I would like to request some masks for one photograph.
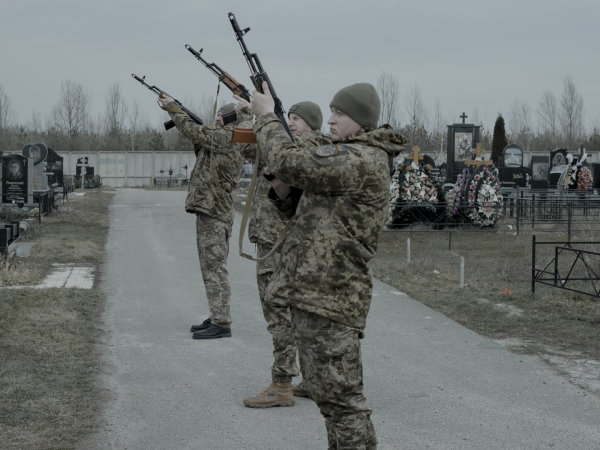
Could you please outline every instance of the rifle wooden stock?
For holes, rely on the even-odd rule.
[[[237,143],[249,144],[252,143],[257,143],[256,137],[252,128],[244,128],[234,127],[234,133],[232,138],[232,142]]]

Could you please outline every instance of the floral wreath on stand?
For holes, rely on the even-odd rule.
[[[458,214],[461,208],[461,202],[464,202],[465,188],[469,174],[469,170],[465,168],[461,174],[458,174],[456,182],[450,191],[446,194],[447,210],[447,220],[450,222],[458,222],[460,218]]]
[[[473,223],[481,227],[486,226],[493,226],[500,216],[499,207],[501,207],[503,198],[501,193],[498,173],[498,169],[494,167],[490,169],[485,165],[481,172],[474,175],[469,184],[468,191],[468,205],[471,209],[469,216]]]
[[[580,191],[587,191],[591,178],[591,172],[589,168],[585,167],[581,167],[579,171],[578,170],[577,183],[577,189]]]
[[[576,173],[577,175],[576,165],[571,162],[568,166],[565,172],[564,184],[564,188],[568,190],[574,188],[577,180]]]
[[[422,208],[420,214],[431,220],[435,214],[437,205],[440,201],[440,193],[442,191],[432,177],[429,171],[429,166],[420,163],[415,170],[415,164],[410,164],[405,160],[396,170],[392,178],[390,189],[390,205],[386,221],[386,226],[398,225],[402,223],[408,224],[414,222],[414,215],[408,210],[413,207],[417,207]]]

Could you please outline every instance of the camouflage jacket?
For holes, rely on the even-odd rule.
[[[238,121],[221,128],[201,126],[192,121],[187,114],[169,112],[170,116],[176,125],[178,130],[193,143],[196,156],[196,161],[190,179],[185,206],[186,211],[190,213],[201,212],[228,224],[233,224],[235,211],[231,193],[238,182],[244,161],[240,151],[242,145],[231,142],[233,134],[234,125],[240,122],[245,122],[239,126],[252,127],[252,115],[249,108],[243,108],[238,114]],[[169,106],[179,107],[173,101]],[[211,158],[214,175],[211,171]]]
[[[267,166],[264,156],[262,154],[257,180],[257,184],[249,217],[248,228],[248,233],[250,241],[254,243],[267,244],[274,244],[289,219],[286,215],[277,208],[273,204],[268,198],[268,193],[271,187],[270,184],[262,174],[263,169]],[[293,137],[300,148],[311,148],[317,146],[331,144],[331,139],[319,132],[312,131],[299,134],[300,135]],[[248,145],[243,146],[242,153],[246,160],[255,163],[255,157],[256,145]]]
[[[280,305],[293,306],[331,319],[358,330],[364,329],[371,302],[372,286],[371,273],[367,263],[376,253],[378,237],[383,225],[388,207],[389,183],[388,157],[395,157],[403,148],[407,140],[387,125],[371,131],[362,129],[334,145],[303,149],[292,143],[275,115],[271,113],[259,117],[253,128],[271,172],[279,179],[304,191],[292,225],[281,249],[279,262],[267,291],[267,300]]]

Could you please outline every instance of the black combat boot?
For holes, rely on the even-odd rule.
[[[212,339],[228,337],[232,336],[230,328],[223,328],[218,326],[211,323],[208,327],[199,331],[194,332],[192,336],[194,340],[195,339]]]
[[[196,325],[192,325],[190,332],[194,332],[202,330],[208,327],[211,323],[211,319],[209,316],[209,318],[203,321],[202,324]]]

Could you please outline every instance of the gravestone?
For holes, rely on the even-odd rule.
[[[463,123],[456,123],[452,125],[448,125],[447,138],[447,159],[446,182],[456,182],[457,176],[461,173],[464,168],[464,161],[472,159],[473,151],[479,142],[479,138],[480,126],[465,123],[466,116],[464,112],[460,117]]]
[[[600,163],[592,163],[593,188],[595,189],[600,190]]]
[[[423,155],[423,161],[424,165],[430,165],[432,169],[436,167],[436,165],[434,160],[431,156],[427,155]]]
[[[33,169],[31,176],[33,183],[33,189],[40,191],[48,191],[48,180],[45,174],[46,170],[46,164],[44,161],[48,154],[48,149],[46,145],[40,142],[35,144],[26,144],[22,150],[22,154],[33,161]]]
[[[499,157],[498,160],[498,165],[497,163],[498,168],[504,167],[504,161],[503,157]]]
[[[503,167],[499,169],[499,176],[501,183],[513,183],[520,187],[526,187],[526,172],[523,168],[517,167]]]
[[[550,169],[555,168],[553,167],[567,165],[567,149],[563,148],[560,148],[550,152]]]
[[[62,186],[64,182],[64,174],[63,170],[64,166],[64,158],[59,156],[54,150],[48,147],[48,155],[46,159],[47,166],[46,167],[47,172],[53,173],[53,175],[49,177],[49,184],[51,185],[56,183],[60,186]]]
[[[568,163],[567,158],[567,149],[563,148],[560,148],[550,152],[550,171],[548,181],[549,179],[549,188],[557,188],[559,180],[562,174],[566,170],[566,166]]]
[[[514,144],[509,144],[504,148],[503,153],[503,163],[504,167],[523,167],[523,150],[518,145]]]
[[[550,165],[550,157],[541,155],[534,155],[531,162],[532,164],[531,170],[532,172],[531,185],[532,189],[548,189],[548,184]]]
[[[1,157],[2,166],[0,183],[1,187],[1,199],[2,203],[13,203],[13,199],[16,203],[17,198],[23,198],[26,203],[33,203],[33,181],[31,175],[33,168],[33,160],[22,155],[15,154],[11,155],[5,155]]]

